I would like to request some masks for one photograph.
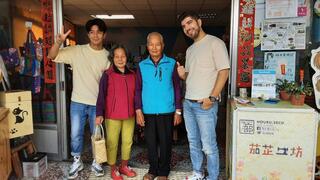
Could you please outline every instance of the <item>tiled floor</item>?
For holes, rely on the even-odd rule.
[[[180,145],[176,145],[173,147],[172,160],[172,170],[169,177],[170,180],[180,180],[185,179],[185,177],[191,173],[192,169],[188,151],[188,147],[187,144],[182,144]],[[146,150],[143,146],[139,145],[139,146],[135,145],[132,149],[133,149],[132,153],[132,157],[129,163],[130,166],[137,172],[138,176],[134,178],[126,178],[124,179],[141,180],[143,176],[147,171],[148,165]],[[46,172],[42,175],[38,178],[42,180],[53,179],[67,179],[68,169],[72,162],[68,161],[57,162],[49,161],[48,164],[48,168]],[[103,167],[105,170],[105,176],[99,178],[95,177],[91,170],[91,164],[92,158],[89,152],[85,152],[83,156],[84,165],[85,165],[84,169],[79,173],[79,177],[76,179],[110,179],[110,171],[109,167],[105,163]],[[220,151],[221,162],[220,167],[221,165],[220,172],[220,176],[219,180],[223,180],[227,178],[225,178],[225,170],[224,165],[225,167],[224,158],[224,150]]]
[[[67,179],[68,170],[71,163],[69,162],[49,162],[48,164],[48,168],[45,174],[41,175],[38,179],[44,180],[51,179]],[[94,173],[91,172],[89,164],[85,164],[85,168],[79,173],[78,180],[83,179],[92,179],[103,180],[101,179],[107,180],[111,180],[110,175],[110,170],[109,166],[104,166],[105,171],[105,175],[102,177],[95,177]],[[176,171],[171,171],[169,177],[170,180],[182,180],[186,178],[187,176],[191,174],[191,172],[180,171],[178,170]],[[141,180],[143,176],[148,170],[147,168],[132,168],[137,172],[137,176],[133,178],[130,178],[124,177],[124,179],[133,180]],[[225,179],[223,175],[220,175],[220,176],[219,180],[223,180]],[[28,180],[28,178],[23,178],[23,180]]]
[[[171,171],[170,176],[169,174],[169,179],[172,180],[181,180],[185,179],[187,175],[191,175],[190,174],[189,172]],[[133,180],[142,180],[144,174],[147,173],[148,169],[138,168],[132,168],[137,172],[137,176],[133,178],[130,178],[124,177],[124,179]],[[109,177],[110,171],[109,167],[108,169],[107,167],[106,175],[104,177],[98,178],[94,176],[95,175],[91,173],[89,177],[89,179],[95,179],[100,180],[104,179],[111,180],[110,175]]]
[[[171,172],[169,178],[171,180],[181,180],[191,173],[192,169],[191,162],[189,156],[189,151],[188,144],[184,128],[184,124],[179,127],[179,139],[178,143],[173,146],[172,159],[172,165]],[[135,144],[132,148],[131,160],[129,162],[130,166],[137,171],[138,176],[134,178],[130,178],[130,180],[141,180],[143,176],[147,171],[148,165],[146,148],[144,144],[140,143],[139,145]],[[220,155],[220,173],[219,180],[226,180],[225,173],[225,109],[221,108],[219,111],[219,118],[217,126],[217,130],[218,140]],[[37,179],[43,180],[51,179],[58,180],[63,179],[67,179],[68,170],[72,162],[71,158],[69,161],[56,162],[50,161],[48,163],[48,168],[46,172]],[[94,176],[91,172],[91,167],[90,167],[92,160],[91,154],[87,147],[82,157],[85,167],[79,174],[78,179],[110,179],[110,172],[109,168],[106,164],[103,166],[105,170],[105,176],[98,178]],[[87,136],[85,141],[86,145],[90,143],[90,136]],[[89,135],[88,131],[86,134]]]

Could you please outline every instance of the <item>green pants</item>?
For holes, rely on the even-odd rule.
[[[113,165],[116,163],[119,140],[120,134],[121,132],[121,156],[122,160],[129,160],[130,158],[131,151],[131,147],[133,143],[133,138],[135,122],[134,118],[130,118],[126,120],[120,120],[106,119],[105,123],[106,127],[107,141],[107,151],[108,163],[109,165]]]

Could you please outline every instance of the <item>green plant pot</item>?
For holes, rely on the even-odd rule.
[[[294,105],[300,106],[304,105],[305,97],[307,95],[302,94],[300,95],[291,95],[290,100],[291,104]]]
[[[289,101],[290,99],[291,94],[290,94],[285,91],[281,91],[279,92],[280,98],[280,99],[285,101]]]

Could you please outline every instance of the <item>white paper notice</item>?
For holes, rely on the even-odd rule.
[[[276,79],[276,71],[274,70],[268,70],[258,69],[254,69],[252,72],[252,89],[251,96],[252,98],[256,98],[261,97],[265,99],[274,98],[276,97],[276,85],[275,87]]]
[[[262,27],[261,44],[261,49],[262,51],[267,50],[286,50],[305,49],[306,45],[306,24],[302,22],[264,22]]]
[[[266,19],[276,18],[280,18],[297,17],[298,15],[298,0],[266,0]]]

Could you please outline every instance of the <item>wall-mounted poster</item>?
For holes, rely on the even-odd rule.
[[[303,22],[266,22],[266,20],[263,24],[262,28],[261,41],[261,49],[262,51],[269,50],[288,50],[305,49],[306,45],[306,24]]]
[[[266,19],[279,18],[297,17],[298,13],[298,0],[266,0]]]
[[[264,69],[272,69],[276,70],[276,78],[284,80],[285,79],[289,81],[295,81],[295,68],[296,56],[296,52],[291,52],[285,51],[283,52],[266,52],[264,55]]]

